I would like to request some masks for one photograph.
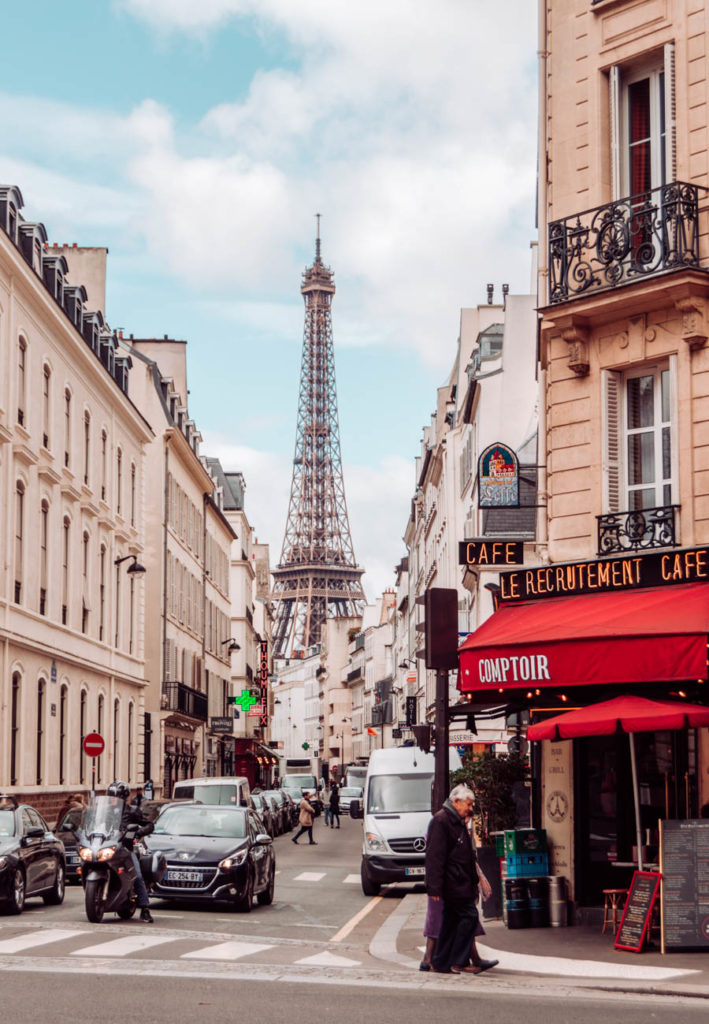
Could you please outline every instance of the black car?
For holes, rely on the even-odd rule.
[[[65,852],[66,878],[67,883],[80,883],[79,869],[81,864],[78,851],[78,841],[76,833],[80,826],[85,808],[80,806],[70,808],[56,826],[54,831],[63,844]]]
[[[164,899],[184,901],[223,901],[231,903],[240,911],[247,913],[251,910],[254,894],[261,905],[268,905],[273,901],[275,881],[275,856],[271,837],[265,832],[263,823],[251,809],[225,805],[208,805],[196,803],[167,805],[156,820],[154,832],[144,841],[151,851],[162,851],[167,859],[167,870],[162,882],[153,886],[153,894]]]
[[[46,904],[60,905],[64,901],[66,872],[64,848],[62,843],[50,830],[39,812],[30,806],[18,804],[14,797],[0,797],[0,905],[6,913],[21,914],[27,897],[42,896]]]
[[[249,805],[254,811],[265,827],[265,831],[274,839],[276,832],[274,818],[274,811],[270,800],[261,792],[251,792],[249,799]]]
[[[291,829],[289,806],[286,801],[285,794],[280,790],[274,789],[265,791],[263,795],[270,799],[275,808],[276,824],[276,834],[280,835]]]

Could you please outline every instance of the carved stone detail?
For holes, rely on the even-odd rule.
[[[569,346],[569,354],[568,363],[573,372],[579,376],[584,376],[589,373],[590,363],[589,358],[588,329],[577,324],[573,324],[562,330],[562,336]]]
[[[708,332],[706,320],[706,305],[703,299],[697,296],[689,296],[675,301],[675,308],[682,314],[681,333],[682,338],[692,350],[700,348],[706,344]]]

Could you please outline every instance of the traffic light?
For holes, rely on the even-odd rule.
[[[426,668],[440,670],[450,670],[458,667],[458,592],[452,588],[430,588],[421,596],[416,598],[416,603],[424,606],[424,621],[416,626],[417,631],[424,633],[425,644],[423,650]]]

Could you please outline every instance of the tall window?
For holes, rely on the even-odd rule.
[[[106,547],[102,544],[100,550],[99,579],[99,640],[104,641],[105,621],[105,599],[106,577]]]
[[[135,592],[135,579],[134,575],[130,575],[129,594],[130,603],[129,610],[129,653],[132,654],[134,646],[134,626]]]
[[[88,531],[84,531],[82,537],[82,614],[81,627],[82,633],[88,633],[89,617],[89,563],[90,539]]]
[[[60,693],[59,736],[59,784],[65,783],[66,763],[67,733],[68,689],[66,685],[62,685]],[[81,755],[83,758],[83,750]]]
[[[62,537],[62,624],[67,625],[68,621],[69,589],[69,568],[70,546],[70,522],[69,518],[65,516],[63,520]]]
[[[120,447],[117,452],[116,481],[116,511],[120,516],[122,505],[122,452]]]
[[[44,726],[46,686],[45,680],[40,678],[37,691],[37,709],[36,732],[36,784],[41,785],[43,781]]]
[[[86,734],[87,698],[87,691],[82,688],[80,698],[80,716],[79,727],[80,739],[79,780],[82,785],[85,780],[85,758],[83,752],[83,744]]]
[[[47,593],[48,571],[48,540],[49,506],[47,500],[41,501],[40,516],[40,577],[39,610],[40,615],[45,616],[47,613]]]
[[[665,146],[666,132],[665,113],[664,70],[657,70],[648,75],[627,82],[625,91],[626,145],[626,170],[629,195],[642,195],[666,182]]]
[[[45,364],[43,368],[42,397],[42,444],[48,450],[50,446],[50,403],[51,381],[51,369]]]
[[[100,735],[104,735],[104,697],[101,693],[98,698],[98,704],[97,717],[98,721],[97,730]],[[102,782],[102,772],[103,760],[101,754],[97,759],[97,782]]]
[[[136,467],[134,463],[131,463],[130,504],[130,522],[131,526],[135,526],[136,498]]]
[[[105,429],[101,432],[101,499],[105,501],[107,494],[107,433]]]
[[[89,485],[90,471],[90,459],[91,455],[90,448],[90,438],[91,416],[87,409],[84,414],[84,424],[83,481],[85,485]]]
[[[119,730],[120,702],[115,698],[113,710],[113,769],[114,777],[118,775],[119,757]]]
[[[66,468],[70,467],[71,459],[71,408],[72,398],[70,390],[67,388],[64,394],[64,464]]]
[[[133,771],[133,742],[134,720],[134,706],[133,702],[129,702],[128,709],[128,725],[127,748],[127,775],[126,777],[128,782],[132,781]]]
[[[23,337],[20,337],[18,341],[17,356],[17,423],[25,426],[26,381],[27,343]]]
[[[121,566],[116,566],[115,589],[115,625],[114,646],[118,649],[120,638],[120,612],[121,590]]]
[[[12,679],[10,725],[11,730],[10,741],[10,785],[18,785],[18,774],[20,731],[20,707],[21,679],[19,673],[13,673]]]
[[[25,492],[24,484],[19,480],[16,485],[15,502],[15,535],[14,568],[14,601],[19,604],[22,599],[23,567],[24,557],[24,514]]]

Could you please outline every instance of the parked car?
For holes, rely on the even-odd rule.
[[[250,796],[250,806],[260,820],[263,824],[266,832],[273,838],[275,837],[274,811],[270,801],[262,792],[252,792]]]
[[[79,844],[76,833],[81,823],[85,808],[81,806],[75,806],[66,812],[55,828],[55,833],[62,842],[64,847],[65,855],[66,882],[72,884],[80,884],[79,870],[81,863],[78,851]]]
[[[18,804],[14,796],[0,796],[0,898],[2,909],[8,914],[21,914],[27,897],[42,896],[46,904],[56,905],[64,901],[66,872],[65,856],[63,844],[49,829],[47,824],[37,810],[28,805]]]
[[[289,810],[285,796],[281,790],[270,790],[264,791],[263,795],[272,800],[276,807],[276,834],[279,835],[283,834],[290,829]]]
[[[173,798],[177,799],[181,798],[200,802],[206,804],[216,804],[231,805],[247,807],[250,789],[247,777],[199,777],[177,781],[173,788]]]
[[[283,790],[284,795],[288,804],[290,827],[295,827],[298,821],[299,813],[298,805],[289,791]]]
[[[163,899],[182,901],[223,901],[231,903],[243,913],[250,912],[255,895],[260,905],[268,905],[273,901],[275,882],[275,854],[270,836],[263,831],[263,824],[251,809],[225,805],[209,805],[189,803],[167,805],[157,819],[153,833],[144,840],[150,851],[162,850],[167,860],[167,870],[162,881],[153,885],[153,894]]]
[[[355,786],[344,786],[339,791],[340,812],[343,814],[349,814],[350,810],[350,804],[352,800],[357,800],[361,801],[363,797],[363,788]]]

